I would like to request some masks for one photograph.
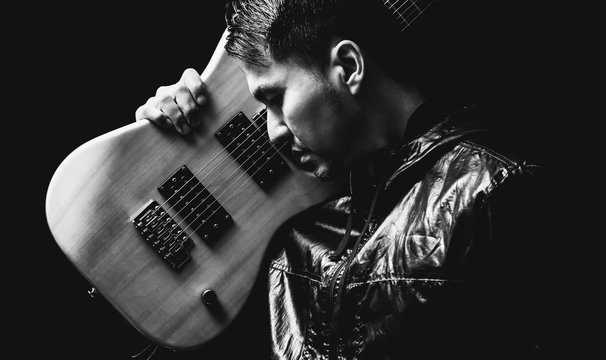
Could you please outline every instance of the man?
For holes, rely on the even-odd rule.
[[[489,118],[478,105],[447,101],[430,86],[419,22],[437,6],[428,1],[338,0],[236,0],[226,2],[227,52],[238,60],[252,94],[267,107],[267,128],[271,141],[284,148],[296,166],[321,180],[347,177],[349,193],[308,209],[285,223],[274,237],[267,279],[271,355],[277,359],[432,359],[450,358],[483,359],[536,358],[541,351],[536,328],[535,298],[528,280],[533,280],[532,264],[539,238],[532,224],[539,200],[534,173],[538,168],[509,154],[489,128]],[[136,111],[136,120],[147,119],[185,134],[200,124],[196,114],[205,104],[208,91],[195,70],[187,68],[178,83],[162,88]],[[394,55],[395,39],[405,42],[402,55]],[[384,35],[388,46],[377,38]]]

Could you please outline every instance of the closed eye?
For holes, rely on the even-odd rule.
[[[272,85],[261,85],[252,91],[252,95],[259,101],[269,106],[279,106],[282,104],[283,94],[283,89]]]

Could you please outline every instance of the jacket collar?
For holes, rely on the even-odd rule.
[[[402,184],[404,178],[405,182],[413,181],[423,174],[423,169],[427,170],[431,159],[435,160],[453,146],[464,138],[474,133],[488,131],[486,116],[482,115],[479,108],[476,104],[455,107],[432,101],[424,103],[417,108],[409,120],[402,146],[382,150],[373,155],[374,168],[382,168],[387,176],[377,183],[359,177],[354,173],[350,173],[350,192],[362,210],[368,202],[368,194],[374,190],[385,191],[392,187],[401,189],[406,186]],[[404,177],[404,173],[414,175]],[[412,170],[419,167],[419,171]]]
[[[387,188],[394,180],[408,169],[436,152],[460,141],[471,134],[479,132],[485,132],[489,130],[486,117],[482,115],[477,104],[472,104],[456,108],[437,103],[425,102],[413,114],[410,119],[407,134],[403,146],[390,152],[392,158],[390,162],[398,164],[396,170],[390,175],[385,184]]]

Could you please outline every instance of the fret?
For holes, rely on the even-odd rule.
[[[401,31],[403,31],[411,25],[418,17],[422,15],[425,10],[436,0],[383,0],[384,4],[387,8],[395,17],[401,27]]]

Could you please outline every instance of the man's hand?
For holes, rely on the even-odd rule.
[[[207,91],[205,86],[196,70],[188,68],[183,73],[180,79],[177,83],[167,86],[162,86],[157,89],[156,95],[148,99],[146,103],[140,106],[135,113],[136,121],[145,119],[149,120],[162,127],[174,127],[179,133],[184,134],[190,133],[191,129],[199,125],[200,120],[197,114],[201,107],[206,103],[207,97]]]

